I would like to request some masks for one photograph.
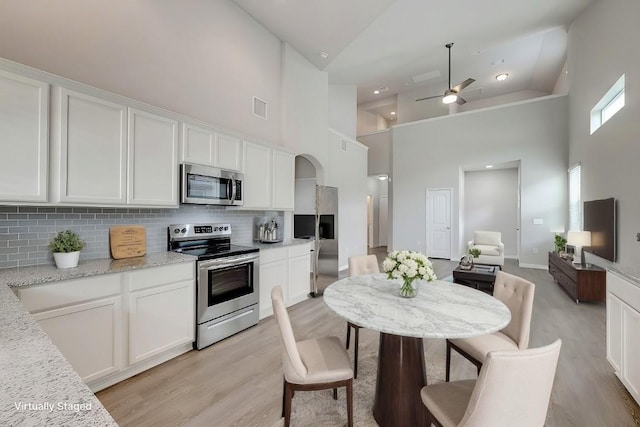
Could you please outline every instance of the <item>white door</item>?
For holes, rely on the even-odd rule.
[[[451,211],[452,189],[427,189],[426,216],[426,229],[427,233],[426,240],[426,251],[428,257],[450,259],[451,257]]]
[[[291,154],[277,150],[273,150],[272,173],[272,192],[273,198],[272,203],[272,207],[279,210],[293,210],[295,205],[294,201],[295,189],[295,156]]]
[[[367,198],[367,247],[373,247],[373,237],[374,239],[373,232],[373,199],[371,195],[368,195]]]
[[[378,246],[387,246],[388,224],[388,197],[379,197],[379,229]]]
[[[249,208],[270,209],[272,201],[271,191],[272,185],[272,150],[264,146],[245,141],[244,144],[244,174],[243,191],[244,207]]]

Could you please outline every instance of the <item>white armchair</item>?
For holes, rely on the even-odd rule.
[[[504,265],[504,245],[501,239],[501,233],[492,231],[476,231],[474,234],[474,239],[468,242],[468,250],[473,249],[480,249],[480,255],[476,258],[474,258],[474,263],[481,264],[497,265],[501,267]]]

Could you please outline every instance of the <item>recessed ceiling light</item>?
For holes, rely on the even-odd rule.
[[[397,112],[393,111],[389,113],[392,115],[395,115],[396,113]]]
[[[383,181],[388,179],[388,175],[379,175],[378,178],[379,180]]]
[[[329,56],[328,52],[322,51],[321,50],[320,55],[323,59],[327,59]]]
[[[374,90],[374,92],[372,93],[376,94],[376,95],[380,93],[380,91],[378,90]]]
[[[488,164],[490,165],[486,165],[485,168],[489,169],[494,167],[494,165]]]
[[[502,73],[495,76],[495,79],[499,81],[503,81],[507,79],[509,75],[508,73]]]

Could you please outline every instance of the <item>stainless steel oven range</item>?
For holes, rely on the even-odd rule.
[[[197,256],[196,329],[196,348],[201,349],[258,323],[259,309],[259,249],[234,245],[230,244],[232,231],[230,224],[178,224],[169,226],[168,231],[169,250]]]

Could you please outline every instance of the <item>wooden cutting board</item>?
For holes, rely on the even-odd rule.
[[[130,225],[124,225],[120,226],[112,226],[110,229],[110,246],[112,258],[117,259],[131,258],[143,256],[146,254],[146,230],[144,226]]]

